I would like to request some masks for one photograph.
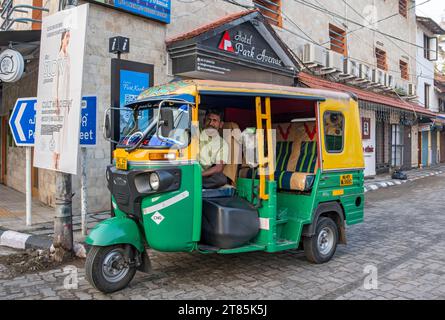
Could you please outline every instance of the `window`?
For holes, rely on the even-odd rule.
[[[437,61],[438,59],[438,39],[435,37],[428,37],[428,36],[424,34],[424,58],[425,58],[431,61]]]
[[[342,29],[335,26],[331,24],[329,24],[329,35],[331,47],[331,50],[341,54],[344,56],[347,56],[347,51],[346,34],[345,30]]]
[[[282,26],[281,5],[281,0],[253,0],[254,4],[255,7],[259,9],[262,14],[263,14],[270,24],[280,27]]]
[[[376,48],[375,51],[375,53],[377,61],[377,67],[380,69],[387,71],[388,69],[386,52],[385,51],[378,48]]]
[[[430,108],[430,90],[431,86],[429,84],[425,84],[425,93],[424,91],[425,97],[425,108],[428,109]]]
[[[403,17],[407,18],[408,12],[408,0],[399,0],[399,12]]]
[[[439,98],[439,112],[445,112],[445,101],[443,99]]]
[[[408,63],[401,60],[400,61],[400,65],[401,75],[402,79],[409,80]]]
[[[343,151],[344,139],[344,117],[342,113],[338,112],[330,111],[326,111],[324,114],[324,123],[325,145],[326,151],[330,153],[339,153]]]

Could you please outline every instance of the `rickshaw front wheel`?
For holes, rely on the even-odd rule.
[[[317,264],[321,264],[327,262],[332,258],[335,253],[338,242],[338,228],[335,222],[331,218],[325,217],[321,217],[317,222],[315,234],[310,237],[305,237],[303,241],[305,255],[308,260],[313,263]]]
[[[132,264],[130,262],[133,258],[128,256],[128,251],[132,253],[132,250],[125,250],[125,246],[121,245],[114,245],[105,247],[97,246],[93,246],[88,253],[85,266],[87,279],[92,286],[104,293],[111,293],[125,288],[133,278],[137,268]]]

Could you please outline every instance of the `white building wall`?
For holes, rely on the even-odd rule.
[[[433,111],[438,111],[438,98],[435,92],[434,87],[434,62],[430,61],[424,57],[424,36],[425,34],[430,37],[433,36],[431,33],[419,25],[417,29],[417,38],[416,43],[418,47],[416,51],[417,51],[417,74],[418,78],[417,83],[417,94],[419,98],[419,104],[425,107],[425,84],[430,84],[430,109]]]

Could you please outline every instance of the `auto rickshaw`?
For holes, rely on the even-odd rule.
[[[92,229],[86,241],[91,247],[86,259],[86,275],[90,283],[99,290],[107,293],[122,289],[131,281],[137,270],[149,273],[150,265],[147,249],[165,252],[193,252],[223,254],[236,254],[260,251],[271,253],[294,249],[303,249],[308,260],[316,264],[328,262],[335,253],[337,244],[346,244],[346,226],[362,222],[364,218],[364,163],[357,96],[346,93],[262,84],[198,80],[185,80],[150,88],[121,110],[121,138],[113,154],[113,164],[107,167],[106,176],[111,194],[114,216],[102,222]],[[224,171],[231,183],[218,189],[202,189],[201,167],[199,161],[199,128],[208,107],[224,109],[224,127],[230,134],[223,134],[229,146],[231,162],[224,167]],[[105,135],[110,138],[110,119],[108,111],[105,118]]]

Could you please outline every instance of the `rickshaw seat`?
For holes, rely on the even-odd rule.
[[[274,174],[274,178],[277,183],[278,189],[292,191],[311,191],[315,177],[315,173],[318,167],[317,146],[316,141],[302,141],[297,151],[294,147],[298,146],[298,142],[288,141],[277,142],[276,153],[276,169]],[[249,168],[242,168],[240,171],[240,177],[245,178],[252,178],[253,169]],[[258,178],[258,171],[256,174]],[[296,153],[298,151],[298,156]]]

